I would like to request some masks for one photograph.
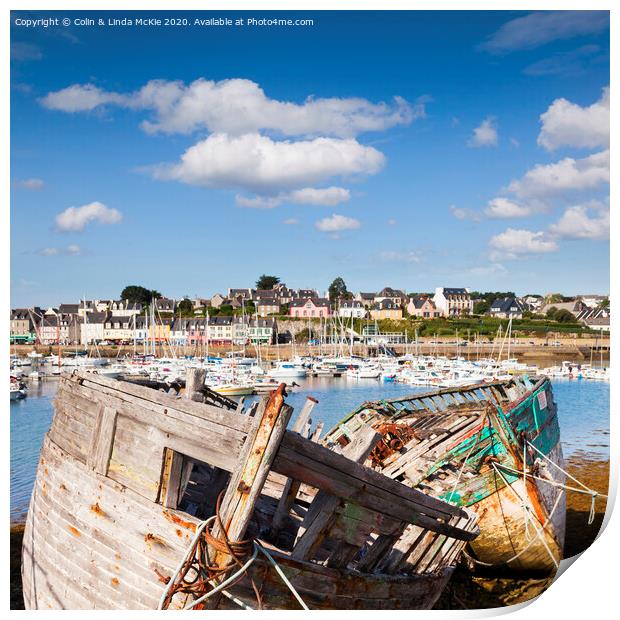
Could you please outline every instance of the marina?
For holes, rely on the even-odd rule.
[[[582,461],[591,459],[595,462],[605,463],[608,458],[608,420],[606,416],[609,394],[608,382],[564,379],[554,379],[553,383],[554,393],[558,401],[558,417],[565,438],[563,449],[567,462],[577,457]],[[428,388],[412,386],[402,383],[384,382],[379,379],[369,380],[352,379],[344,373],[341,377],[309,376],[297,379],[298,387],[286,398],[295,411],[289,422],[289,428],[299,428],[301,414],[310,396],[317,401],[312,412],[313,430],[319,426],[324,429],[335,428],[344,411],[352,411],[362,403],[379,399],[407,397],[416,393],[428,392]],[[28,398],[11,404],[12,452],[12,485],[11,508],[12,522],[17,524],[23,521],[33,484],[38,456],[38,449],[51,421],[53,400],[60,382],[56,380],[39,381]],[[597,404],[589,407],[590,414],[587,420],[579,413],[585,402]],[[30,440],[24,441],[24,423],[32,434]],[[246,406],[251,408],[257,397],[245,397]],[[601,507],[604,498],[600,498],[597,510]]]

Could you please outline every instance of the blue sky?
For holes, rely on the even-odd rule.
[[[143,284],[170,296],[209,295],[230,287],[252,286],[261,273],[274,273],[291,286],[325,289],[334,277],[343,276],[351,290],[375,290],[387,285],[413,291],[429,291],[438,286],[467,286],[473,289],[525,292],[607,293],[609,288],[609,39],[607,12],[338,12],[258,13],[221,12],[185,13],[190,22],[215,16],[311,18],[314,26],[280,27],[24,27],[15,21],[51,17],[167,17],[167,12],[12,12],[11,177],[12,306],[48,305],[88,298],[116,298],[125,284]]]

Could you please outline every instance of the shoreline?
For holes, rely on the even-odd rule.
[[[499,570],[495,573],[480,574],[471,572],[459,565],[447,586],[433,609],[478,609],[503,607],[524,602],[541,594],[553,582],[553,577],[531,577],[506,574]],[[572,557],[581,553],[589,547],[596,538],[601,528],[607,503],[606,498],[597,498],[595,519],[591,525],[587,525],[590,508],[590,497],[582,494],[567,493],[567,503],[565,557]],[[573,457],[566,462],[569,473],[594,490],[607,494],[609,483],[609,460],[606,461]],[[21,582],[21,545],[24,529],[24,523],[12,522],[10,526],[10,569],[11,573],[10,596],[10,609],[24,609]]]
[[[591,359],[594,365],[608,365],[610,360],[610,349],[594,349],[594,340],[590,343],[585,340],[566,339],[558,346],[545,345],[543,340],[524,338],[519,342],[510,346],[510,357],[522,362],[548,366],[557,365],[566,360],[578,363],[589,363]],[[209,345],[209,356],[223,357],[234,351],[237,355],[241,352],[249,357],[259,358],[265,361],[289,360],[296,355],[304,356],[337,355],[343,350],[345,355],[349,355],[349,345],[311,345],[303,342],[298,344],[262,345],[258,347],[251,345]],[[10,351],[24,357],[33,351],[46,355],[56,355],[60,352],[61,357],[72,357],[73,352],[88,350],[91,356],[114,359],[134,355],[133,345],[86,347],[79,345],[64,346],[50,345],[13,345]],[[499,345],[491,343],[470,344],[466,346],[457,346],[448,339],[439,339],[437,343],[428,341],[419,342],[417,348],[418,355],[454,357],[458,355],[469,360],[498,355]],[[155,350],[156,357],[204,356],[204,346],[170,346],[166,344],[157,344]],[[417,352],[415,343],[386,345],[398,355]],[[368,357],[377,348],[355,343],[352,348],[353,355]],[[143,347],[139,346],[134,350],[137,355],[143,354]],[[502,353],[502,359],[507,355],[507,346]]]

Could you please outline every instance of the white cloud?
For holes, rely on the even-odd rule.
[[[350,200],[350,190],[338,187],[329,187],[320,189],[312,188],[305,188],[293,191],[288,195],[287,199],[292,202],[299,204],[307,204],[329,206],[333,206]]]
[[[548,238],[543,231],[536,232],[520,229],[515,229],[509,228],[505,231],[492,237],[489,242],[491,250],[490,257],[492,261],[507,260],[515,259],[531,255],[536,255],[558,251],[558,244],[553,240]]]
[[[423,259],[419,251],[384,251],[379,254],[380,260],[387,262],[418,263]]]
[[[487,117],[479,126],[474,129],[473,134],[468,143],[469,146],[474,147],[484,147],[497,145],[498,139],[497,127],[493,117]]]
[[[484,211],[485,215],[492,218],[502,218],[523,217],[531,214],[532,211],[531,207],[517,203],[504,197],[498,197],[489,201],[487,208]]]
[[[534,76],[561,75],[564,76],[572,76],[581,75],[586,72],[591,65],[605,59],[605,54],[598,45],[584,45],[574,50],[554,54],[548,58],[544,58],[529,65],[523,71],[524,74]]]
[[[333,214],[331,217],[327,217],[317,221],[314,227],[323,232],[329,232],[334,233],[346,230],[355,230],[361,227],[360,221],[356,219],[337,214]]]
[[[553,41],[599,33],[609,28],[609,13],[605,11],[547,11],[531,13],[523,17],[519,17],[504,24],[478,48],[493,53],[502,53],[519,50],[533,49]]]
[[[110,208],[99,202],[94,202],[78,207],[70,207],[65,210],[56,216],[56,226],[59,231],[82,231],[89,222],[97,222],[101,224],[114,224],[119,223],[122,219],[122,214],[114,208]]]
[[[330,187],[326,188],[305,188],[288,192],[281,193],[276,196],[259,196],[249,197],[238,195],[234,198],[238,206],[252,208],[264,208],[268,209],[276,207],[283,203],[289,203],[326,206],[335,206],[343,202],[350,200],[350,190],[338,187]]]
[[[271,209],[280,205],[282,201],[281,197],[257,196],[249,197],[237,194],[235,197],[235,203],[240,207],[259,209]]]
[[[390,226],[394,226],[398,223],[396,219],[392,218],[391,218],[387,220],[387,224]]]
[[[607,147],[609,143],[610,121],[610,94],[609,87],[605,87],[599,100],[587,107],[582,107],[563,98],[557,99],[551,104],[547,111],[540,116],[542,127],[537,140],[538,144],[551,151],[563,146],[582,148]]]
[[[42,256],[50,257],[55,256],[63,255],[74,256],[80,255],[82,251],[80,246],[73,244],[71,244],[63,248],[51,247],[44,248],[37,251],[36,253]]]
[[[109,104],[126,105],[127,101],[126,97],[117,93],[105,91],[92,84],[75,84],[61,90],[54,92],[48,94],[39,101],[49,109],[70,112],[78,112],[91,111],[98,107]]]
[[[555,237],[567,239],[590,239],[597,240],[609,238],[610,222],[610,215],[609,210],[604,210],[594,217],[590,217],[589,210],[586,206],[581,205],[571,207],[566,209],[560,219],[549,227],[549,233]]]
[[[75,244],[71,244],[66,247],[66,252],[70,255],[77,255],[81,254],[81,248],[80,246]]]
[[[480,221],[480,215],[474,211],[469,209],[461,208],[457,207],[454,205],[450,205],[449,208],[452,214],[456,219],[461,220],[465,220]]]
[[[275,141],[268,137],[252,134],[234,137],[224,134],[214,134],[188,149],[182,156],[178,164],[157,166],[151,170],[156,179],[177,180],[188,184],[224,188],[239,188],[259,194],[275,197],[279,193],[307,187],[313,184],[323,182],[334,176],[348,176],[377,173],[385,163],[385,156],[376,149],[362,145],[352,139],[317,138],[303,141]]]
[[[307,98],[302,104],[268,98],[258,83],[245,79],[229,79],[214,81],[201,78],[187,85],[180,81],[152,80],[136,92],[125,94],[105,91],[91,84],[77,84],[49,94],[42,99],[42,104],[49,108],[70,112],[85,111],[111,104],[134,109],[151,110],[155,119],[142,122],[142,127],[146,132],[179,133],[187,134],[199,130],[236,135],[261,131],[273,131],[285,136],[327,135],[347,138],[369,131],[382,131],[396,125],[403,125],[425,116],[424,98],[412,105],[400,97],[395,97],[392,103],[374,103],[362,98]]]
[[[45,184],[43,180],[36,178],[28,178],[30,179],[17,180],[13,182],[14,186],[21,189],[34,190],[41,190]]]
[[[295,218],[290,218],[283,220],[282,224],[293,226],[293,225],[297,225],[299,224],[299,220]]]
[[[604,150],[581,159],[565,158],[555,163],[544,165],[537,165],[526,173],[521,179],[512,181],[507,190],[521,198],[542,198],[567,192],[589,190],[609,182],[610,177],[609,168],[610,150]]]

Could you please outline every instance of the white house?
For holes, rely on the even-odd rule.
[[[275,319],[260,319],[250,319],[249,326],[249,338],[252,343],[270,344],[273,343],[277,328]]]
[[[344,318],[365,318],[367,314],[367,311],[363,302],[359,300],[343,300],[340,304],[338,311],[338,316]]]
[[[88,312],[88,313],[80,327],[81,331],[80,341],[82,345],[87,345],[104,340],[104,326],[107,316],[107,312],[92,312]]]
[[[433,299],[436,307],[444,317],[455,316],[469,315],[473,314],[473,302],[468,288],[453,288],[437,287]]]

